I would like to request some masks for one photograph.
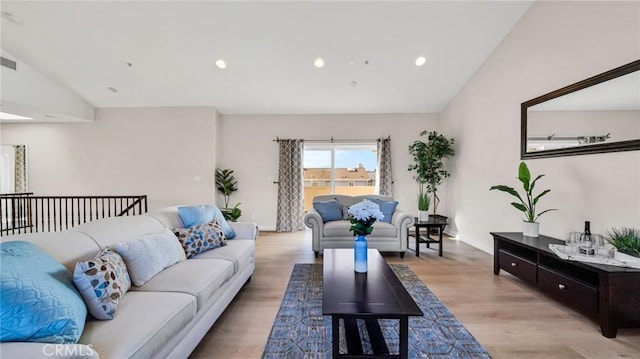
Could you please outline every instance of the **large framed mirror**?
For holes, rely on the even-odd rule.
[[[622,151],[640,150],[640,59],[630,63],[527,101],[521,104],[521,159],[527,159]]]

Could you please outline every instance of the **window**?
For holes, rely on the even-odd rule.
[[[364,194],[374,194],[376,186],[377,154],[377,145],[375,141],[363,143],[304,143],[304,172],[303,177],[304,185],[305,211],[312,207],[313,198],[318,195],[334,193],[339,194],[357,195]]]

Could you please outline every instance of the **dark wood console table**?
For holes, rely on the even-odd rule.
[[[640,270],[636,269],[564,260],[555,255],[549,248],[549,244],[563,244],[563,241],[542,235],[537,238],[523,236],[522,233],[492,233],[494,240],[494,274],[499,275],[500,268],[525,281],[537,286],[541,291],[597,319],[601,328],[602,335],[608,338],[615,338],[619,328],[633,328],[640,327]]]

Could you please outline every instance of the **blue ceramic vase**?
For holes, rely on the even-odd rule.
[[[354,248],[354,268],[355,272],[362,273],[366,273],[368,269],[367,258],[367,241],[365,235],[358,235],[355,241]]]

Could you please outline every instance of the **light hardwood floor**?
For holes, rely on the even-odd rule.
[[[445,239],[443,257],[438,257],[436,250],[422,250],[419,258],[410,250],[403,260],[396,254],[384,254],[389,263],[406,263],[489,352],[495,358],[595,358],[599,359],[620,358],[640,358],[640,329],[621,329],[616,339],[608,339],[602,336],[596,322],[542,294],[518,279],[504,272],[497,276],[493,275],[493,257],[460,241]],[[238,358],[247,359],[260,357],[269,334],[292,270],[294,263],[321,263],[321,259],[314,259],[309,232],[283,233],[261,232],[256,244],[256,269],[251,281],[239,294],[191,355],[191,359]]]

